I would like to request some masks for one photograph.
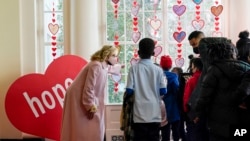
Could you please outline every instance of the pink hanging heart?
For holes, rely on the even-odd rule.
[[[174,5],[173,8],[174,13],[178,15],[179,16],[181,16],[186,10],[186,6],[184,5]]]
[[[133,6],[131,12],[133,16],[137,16],[138,12],[139,14],[139,9],[140,9],[139,5],[135,5],[137,6]]]
[[[182,40],[186,37],[186,33],[183,31],[179,32],[174,32],[173,35],[174,39],[179,43],[183,41]]]
[[[113,81],[117,83],[121,80],[121,76],[123,75],[119,74],[112,74],[111,77]]]
[[[218,16],[222,13],[223,9],[223,6],[221,5],[217,6],[212,6],[211,9],[211,13],[215,16],[217,17]]]
[[[130,60],[130,64],[133,65],[137,64],[138,63],[140,59],[138,58],[133,58]]]
[[[48,27],[50,32],[54,35],[59,31],[59,26],[60,25],[56,24],[49,23]]]
[[[118,0],[112,0],[113,3],[116,4],[120,1]]]
[[[184,58],[176,58],[175,63],[177,67],[183,67],[184,63]]]
[[[150,22],[151,27],[155,30],[158,30],[161,26],[161,21],[158,19],[151,19]]]
[[[195,28],[193,29],[200,30],[204,27],[205,23],[205,21],[203,20],[193,20],[192,22],[192,26]]]
[[[213,37],[222,37],[223,35],[223,33],[221,32],[214,31],[212,34]]]
[[[141,37],[141,33],[139,32],[133,32],[132,37],[133,42],[136,43],[137,43],[137,42],[140,38]]]
[[[162,51],[162,47],[160,46],[156,46],[154,50],[154,57],[157,57]]]

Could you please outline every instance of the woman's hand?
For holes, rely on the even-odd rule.
[[[93,119],[95,112],[92,112],[91,109],[87,112],[87,117],[89,120]]]

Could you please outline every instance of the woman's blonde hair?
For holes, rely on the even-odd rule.
[[[106,60],[105,59],[111,55],[111,54],[117,50],[117,48],[113,46],[109,45],[104,45],[101,49],[94,53],[91,57],[91,61],[98,61],[102,62]]]

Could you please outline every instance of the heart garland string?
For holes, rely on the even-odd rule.
[[[213,37],[221,37],[223,36],[221,31],[220,30],[220,19],[219,15],[221,14],[223,10],[223,6],[218,4],[220,3],[216,0],[215,1],[215,5],[211,7],[211,12],[214,16],[215,17],[214,24],[214,30],[212,34]]]
[[[51,34],[52,34],[51,39],[52,39],[51,43],[52,49],[51,47],[52,51],[52,55],[55,60],[56,58],[57,43],[56,40],[57,36],[56,35],[59,30],[59,25],[56,23],[55,14],[54,2],[53,1],[52,14],[52,22],[48,24],[48,28]]]
[[[173,8],[174,13],[178,16],[177,29],[178,30],[173,33],[173,37],[177,42],[177,58],[175,59],[175,63],[177,67],[182,67],[184,64],[184,58],[182,56],[182,44],[183,46],[182,42],[185,38],[186,36],[186,32],[184,31],[182,31],[182,29],[180,17],[184,14],[186,10],[186,6],[182,4],[182,0],[177,0],[177,5],[174,5]]]
[[[155,42],[155,46],[156,46],[154,51],[155,63],[157,63],[157,56],[161,54],[162,50],[162,46],[156,44],[159,42],[157,41],[158,31],[160,30],[162,23],[162,22],[156,15],[156,10],[157,6],[159,3],[159,1],[158,0],[154,0],[153,7],[154,5],[154,14],[153,18],[150,19],[149,23],[151,28],[150,33],[153,32],[151,35],[152,35],[153,38],[154,36]]]
[[[134,64],[138,63],[139,59],[138,50],[136,46],[137,42],[140,40],[141,36],[141,32],[139,30],[138,24],[139,25],[138,15],[140,8],[140,7],[139,3],[135,0],[132,3],[131,16],[132,14],[132,23],[133,27],[131,28],[133,28],[132,35],[132,40],[134,43],[133,58],[131,58],[130,63],[132,65],[136,65]]]
[[[114,43],[115,47],[119,48],[119,50],[121,49],[119,41],[118,26],[118,17],[119,11],[118,13],[120,1],[118,0],[112,0],[112,2],[114,10],[113,13],[114,11],[114,20],[115,18],[114,22],[115,20],[114,25],[114,32],[115,30],[114,37]],[[119,89],[118,90],[119,84],[120,79],[121,81],[121,74],[120,72],[117,74],[111,74],[111,80],[115,81],[114,82],[114,93],[117,94]]]
[[[200,12],[201,7],[200,4],[201,4],[203,0],[194,0],[192,1],[196,4],[195,9],[195,17],[194,21],[193,19],[191,23],[195,31],[196,30],[200,30],[204,27],[205,23],[205,20],[201,19],[201,15],[200,17],[201,11]]]

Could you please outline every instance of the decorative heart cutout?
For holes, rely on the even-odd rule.
[[[212,6],[211,9],[211,13],[215,16],[217,17],[218,16],[222,13],[223,9],[223,6],[221,5],[217,6]]]
[[[201,0],[193,0],[194,3],[198,5],[203,1]]]
[[[154,50],[154,57],[157,57],[162,51],[162,47],[160,46],[156,46]]]
[[[174,5],[173,8],[174,13],[178,15],[179,16],[181,16],[186,10],[186,6],[184,5]]]
[[[118,0],[112,0],[113,3],[116,4],[120,1]]]
[[[158,30],[161,26],[161,21],[158,19],[151,19],[150,22],[151,27],[155,30]]]
[[[213,37],[223,37],[223,33],[221,32],[214,31],[212,34]]]
[[[59,26],[60,25],[56,24],[49,23],[48,27],[50,32],[54,35],[59,31]]]
[[[111,77],[114,82],[118,83],[121,79],[122,75],[120,74],[112,74]]]
[[[133,58],[130,60],[130,64],[133,65],[137,64],[138,63],[140,59],[138,58]]]
[[[177,67],[183,67],[184,63],[184,58],[176,58],[175,63]]]
[[[192,22],[192,26],[196,29],[194,30],[200,30],[204,27],[205,23],[205,21],[203,20],[193,20]]]
[[[137,42],[140,38],[141,37],[141,33],[139,32],[133,32],[132,37],[133,42],[136,43],[137,43]]]
[[[179,43],[183,41],[186,36],[186,32],[182,31],[180,32],[174,32],[173,35],[174,39]]]
[[[87,61],[79,57],[71,55],[65,55],[54,60],[48,67],[44,74],[34,73],[29,74],[22,76],[13,82],[9,88],[6,95],[5,102],[5,108],[7,116],[12,124],[18,129],[23,132],[50,139],[56,140],[60,140],[60,134],[62,111],[63,101],[67,87],[71,84],[76,76],[85,64],[87,64]]]
[[[138,12],[139,14],[139,9],[140,9],[139,5],[135,5],[134,7],[133,5],[131,12],[133,16],[137,16]]]

